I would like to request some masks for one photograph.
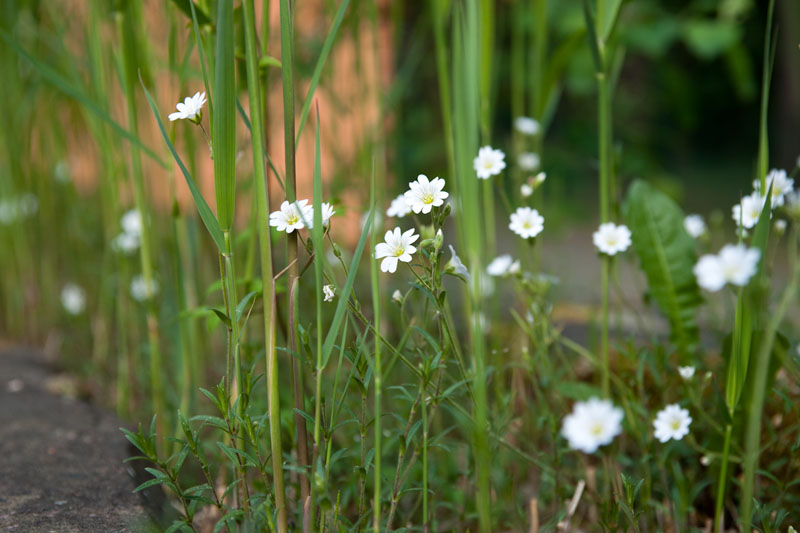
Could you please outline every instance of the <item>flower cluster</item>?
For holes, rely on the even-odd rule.
[[[312,205],[308,205],[308,199],[294,201],[293,203],[283,201],[279,210],[270,213],[269,220],[270,226],[274,227],[279,231],[284,231],[289,234],[296,230],[304,228],[313,229],[314,210]],[[321,205],[321,218],[323,228],[328,228],[331,217],[336,213],[332,205],[324,201]]]
[[[790,203],[794,193],[794,180],[788,177],[785,170],[774,169],[765,177],[766,190],[761,190],[761,179],[753,182],[754,191],[749,195],[743,197],[739,203],[732,207],[732,217],[738,226],[749,230],[755,226],[764,208],[767,204],[766,191],[771,189],[770,198],[770,205],[772,209],[785,205],[788,199]]]
[[[727,283],[741,287],[746,286],[751,278],[756,274],[760,257],[760,251],[755,248],[748,248],[741,244],[724,246],[717,255],[709,254],[702,256],[693,269],[699,286],[711,292],[716,292],[723,288]]]
[[[126,212],[122,217],[120,223],[123,231],[113,239],[111,244],[113,249],[118,252],[128,255],[132,254],[139,248],[143,223],[140,212],[135,208]]]

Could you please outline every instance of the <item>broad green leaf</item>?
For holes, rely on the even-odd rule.
[[[699,337],[696,319],[696,311],[701,299],[693,270],[696,261],[694,241],[684,228],[684,215],[679,206],[671,199],[645,182],[637,180],[631,185],[625,205],[625,218],[631,231],[634,249],[641,262],[641,267],[647,277],[649,288],[655,300],[670,322],[673,338],[683,354],[693,351],[697,345]]]
[[[214,89],[214,119],[211,124],[214,161],[215,186],[217,205],[217,214],[220,226],[223,231],[228,231],[232,227],[235,204],[235,184],[236,135],[235,126],[236,112],[234,39],[233,0],[219,0],[218,7]]]

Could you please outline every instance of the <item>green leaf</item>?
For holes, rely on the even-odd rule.
[[[258,61],[258,66],[260,70],[265,70],[270,67],[281,68],[281,63],[278,59],[268,55],[263,55],[265,56],[260,57]]]
[[[597,15],[598,33],[603,42],[607,41],[617,20],[622,1],[623,0],[606,0],[605,2],[601,3],[602,9]]]
[[[699,336],[696,318],[696,309],[702,301],[693,271],[696,260],[694,240],[686,232],[683,224],[684,215],[680,208],[672,199],[643,181],[637,180],[631,185],[625,205],[625,218],[632,233],[633,245],[647,279],[651,294],[670,322],[673,339],[683,354],[693,351],[698,344]]]
[[[196,3],[191,0],[173,0],[173,2],[187,17],[192,18],[192,7],[193,7],[198,24],[206,25],[212,23],[207,13],[200,8]]]
[[[216,197],[218,219],[222,231],[229,231],[232,225],[235,202],[235,183],[236,134],[235,127],[236,112],[235,99],[235,76],[233,0],[219,0],[218,5],[214,93],[214,119],[211,123]]]
[[[155,117],[164,140],[183,174],[191,193],[196,207],[200,216],[210,235],[221,252],[225,250],[224,238],[219,223],[202,195],[193,178],[180,158],[171,141],[162,122],[158,109],[155,102],[140,77],[140,82],[144,91],[146,98]]]
[[[738,42],[741,32],[735,21],[725,20],[708,20],[698,19],[687,21],[684,25],[684,32],[683,36],[688,48],[702,59],[712,59],[719,55]]]

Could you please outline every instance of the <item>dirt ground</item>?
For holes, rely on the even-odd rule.
[[[53,375],[37,352],[18,348],[0,349],[0,531],[29,532],[138,532],[151,530],[149,519],[138,495],[131,493],[136,484],[123,460],[131,454],[120,428],[123,424],[111,413],[82,401],[52,394],[48,390],[48,381],[53,379]]]

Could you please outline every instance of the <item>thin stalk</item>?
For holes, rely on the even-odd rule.
[[[382,392],[382,378],[381,343],[377,338],[375,342],[373,375],[374,385],[374,438],[375,448],[374,459],[375,463],[374,470],[373,519],[373,532],[378,533],[380,529],[381,513],[381,471],[382,453],[381,442]],[[381,320],[380,307],[380,292],[378,266],[375,256],[371,253],[371,282],[374,318],[374,330],[379,332]],[[378,238],[380,228],[376,227],[372,230],[371,245],[374,251]],[[371,198],[370,205],[374,205],[375,183],[375,176],[373,171],[371,192],[373,197]]]
[[[714,531],[717,533],[721,532],[723,528],[723,514],[725,491],[727,480],[727,469],[730,451],[732,428],[730,423],[726,425],[725,432],[724,443],[722,453],[722,460],[718,482],[715,505]]]
[[[156,417],[157,447],[163,450],[165,435],[165,418],[166,412],[162,378],[163,368],[157,312],[157,308],[151,294],[146,307],[146,315],[149,356],[149,374],[151,390],[151,399]],[[124,68],[120,69],[123,89],[126,101],[128,126],[133,135],[138,137],[138,121],[134,88],[135,78],[134,74],[138,66],[134,22],[139,19],[132,12],[132,3],[127,3],[125,13],[117,13],[117,29],[122,40],[122,52]],[[148,290],[153,287],[154,273],[152,258],[152,237],[149,224],[149,211],[147,203],[140,151],[136,146],[131,146],[131,165],[135,205],[142,219],[140,239],[140,259],[143,279]]]
[[[605,397],[610,397],[610,373],[609,350],[609,287],[610,257],[604,254],[602,258],[601,271],[602,302],[601,306],[601,378],[602,390]]]
[[[257,58],[254,6],[254,0],[246,0],[242,3],[245,34],[246,60],[253,153],[254,174],[257,202],[257,212],[259,243],[259,254],[263,292],[262,297],[264,312],[264,339],[266,352],[267,385],[270,439],[273,474],[273,490],[277,514],[277,527],[279,533],[288,533],[288,523],[286,499],[284,484],[281,442],[279,380],[275,344],[275,298],[273,278],[272,255],[269,220],[269,203],[264,151],[264,124],[262,110],[262,94]],[[268,18],[268,8],[263,17]]]
[[[427,398],[424,393],[425,385],[425,380],[424,376],[421,380],[423,393],[422,402],[423,440],[422,454],[423,454],[422,464],[423,472],[423,533],[427,533],[429,529],[428,494],[428,438],[429,432],[427,406]]]
[[[293,63],[293,13],[290,0],[280,0],[280,8],[282,83],[284,122],[285,166],[285,182],[286,200],[291,203],[296,202],[295,134]],[[304,412],[302,367],[299,363],[297,322],[298,318],[298,298],[299,282],[297,233],[288,236],[288,260],[290,264],[288,280],[290,289],[289,294],[289,337],[292,356],[292,368],[295,409]],[[307,468],[309,463],[306,423],[304,417],[296,411],[295,420],[297,431],[297,449],[298,463],[304,475],[300,476],[301,498],[301,507],[305,507],[310,498],[310,486]],[[310,525],[303,515],[303,531],[310,531]]]

